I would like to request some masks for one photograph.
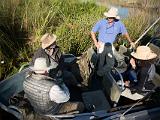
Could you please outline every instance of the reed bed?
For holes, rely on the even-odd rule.
[[[46,32],[55,33],[58,37],[58,43],[64,52],[68,52],[72,53],[79,54],[85,50],[90,46],[89,33],[91,26],[96,21],[100,18],[105,9],[106,8],[96,6],[93,2],[82,3],[77,0],[66,0],[65,2],[62,0],[4,0],[0,0],[0,36],[1,46],[0,53],[1,57],[0,59],[1,63],[0,72],[0,78],[1,80],[17,72],[22,64],[30,61],[32,56],[34,52],[40,45],[40,37]]]

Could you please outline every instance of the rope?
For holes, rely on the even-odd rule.
[[[125,114],[128,112],[134,107],[141,101],[148,97],[151,93],[152,94],[157,87],[155,87],[141,99],[139,100],[129,108],[124,112],[123,113],[123,114],[119,117],[123,119]]]
[[[140,41],[140,38],[141,40],[143,36],[156,24],[160,19],[160,17],[147,29],[135,42],[135,44]]]

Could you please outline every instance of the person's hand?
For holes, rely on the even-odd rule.
[[[99,43],[97,42],[96,41],[95,45],[98,50],[100,47]]]
[[[133,69],[137,68],[136,67],[136,64],[134,59],[132,57],[130,60],[130,63]]]
[[[135,43],[134,42],[130,42],[131,47],[134,48],[135,48]]]

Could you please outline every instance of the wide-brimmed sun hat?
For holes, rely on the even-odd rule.
[[[46,58],[37,58],[34,63],[34,66],[31,66],[30,69],[36,73],[45,73],[43,72],[48,71],[54,67],[50,66],[48,67],[47,65]]]
[[[48,47],[56,41],[57,36],[53,34],[51,34],[47,33],[43,35],[41,39],[42,45],[43,50],[44,49]]]
[[[148,60],[153,59],[157,57],[157,54],[153,53],[153,52],[149,47],[145,46],[139,46],[138,48],[137,46],[136,52],[132,52],[131,54],[134,58],[142,60]]]
[[[108,17],[113,17],[117,19],[120,19],[120,16],[118,16],[118,9],[114,7],[111,7],[109,11],[108,12],[104,12],[104,17],[105,15],[108,19]]]

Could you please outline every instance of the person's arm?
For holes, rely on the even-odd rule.
[[[70,98],[70,94],[68,89],[65,84],[62,84],[61,87],[58,85],[54,85],[51,89],[49,93],[50,99],[50,100],[55,102],[58,103],[62,103],[67,102]]]
[[[127,39],[132,47],[135,47],[135,45],[130,38],[129,34],[127,32],[125,33],[124,34],[124,35]]]
[[[91,37],[93,41],[95,46],[98,48],[99,48],[98,40],[96,38],[96,33],[95,33],[91,31]]]
[[[96,37],[96,33],[99,31],[100,27],[101,21],[98,21],[94,26],[91,31],[91,37],[94,43],[94,44],[98,49],[99,47],[98,41]]]
[[[125,26],[121,21],[120,24],[120,34],[121,32],[123,36],[124,35],[129,42],[132,47],[135,47],[135,45],[132,41],[129,35]]]
[[[130,63],[133,69],[137,68],[136,67],[136,63],[134,58],[131,58],[130,61]]]

